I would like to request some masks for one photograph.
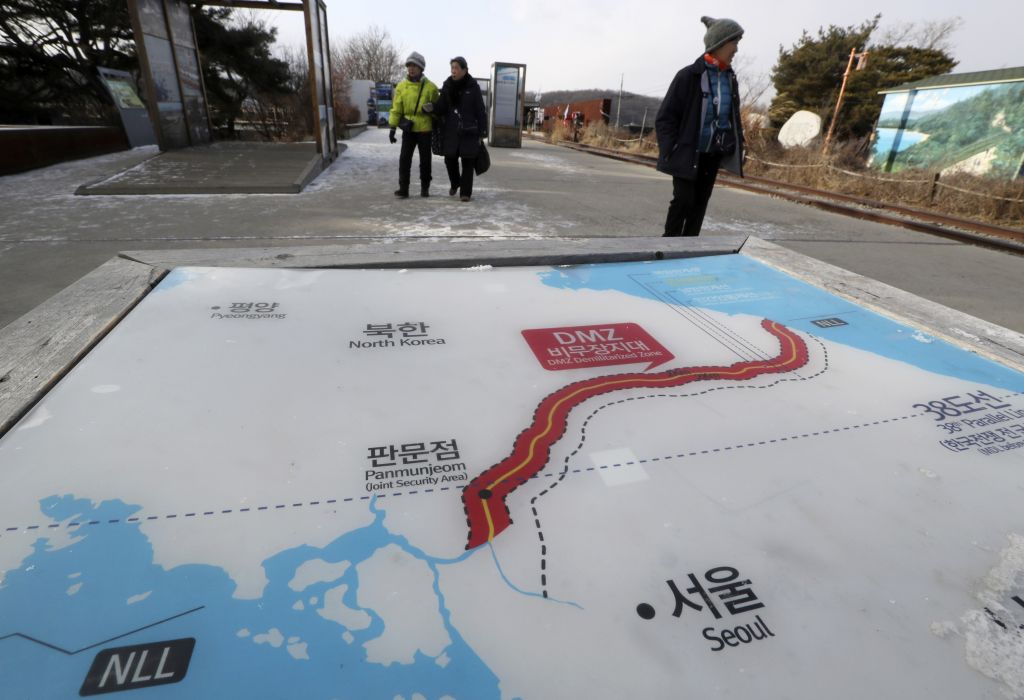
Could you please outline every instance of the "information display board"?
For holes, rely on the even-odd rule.
[[[520,125],[519,112],[519,68],[512,66],[500,66],[495,69],[494,99],[495,124],[501,126],[515,127]]]
[[[491,73],[488,108],[489,114],[489,145],[503,147],[521,147],[522,139],[522,115],[524,99],[526,66],[522,64],[502,63],[493,63]]]
[[[132,75],[125,71],[99,67],[98,72],[101,81],[111,97],[118,112],[130,146],[133,148],[156,143],[156,139],[146,106],[137,94]]]
[[[150,114],[159,147],[165,150],[209,143],[212,138],[195,37],[188,5],[180,0],[128,0],[128,7],[143,74]]]
[[[146,688],[145,697],[460,698],[901,697],[1002,699],[1024,689],[1024,662],[1019,629],[1024,619],[1024,376],[737,254],[671,261],[550,268],[379,270],[175,269],[0,442],[0,687],[5,697],[61,698]]]

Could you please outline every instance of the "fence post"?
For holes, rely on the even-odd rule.
[[[936,172],[933,176],[932,181],[929,197],[929,203],[934,204],[937,193],[940,176],[940,172]]]

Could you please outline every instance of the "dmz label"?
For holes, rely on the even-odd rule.
[[[544,368],[551,371],[640,363],[648,363],[647,371],[672,360],[675,356],[636,323],[611,323],[597,325],[521,330],[522,335],[537,359]]]
[[[179,682],[185,678],[195,644],[194,637],[176,640],[101,650],[96,656],[79,692],[81,697],[136,689]]]

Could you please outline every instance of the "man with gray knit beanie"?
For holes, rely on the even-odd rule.
[[[397,143],[396,130],[403,130],[399,162],[399,189],[393,193],[400,198],[408,198],[411,178],[411,166],[414,154],[418,149],[420,169],[421,197],[428,197],[432,173],[431,137],[433,122],[431,115],[423,108],[437,99],[439,92],[437,86],[424,76],[426,61],[420,53],[413,51],[406,60],[407,77],[396,85],[389,117],[390,132],[389,139],[392,144]]]
[[[659,109],[655,124],[659,148],[658,170],[673,176],[673,196],[666,219],[664,236],[698,236],[719,169],[724,167],[742,177],[743,142],[738,83],[730,65],[745,30],[735,21],[704,16],[701,20],[707,28],[704,38],[705,53],[692,64],[678,71]]]

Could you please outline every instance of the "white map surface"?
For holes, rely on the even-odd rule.
[[[175,270],[0,442],[0,696],[74,697],[102,650],[194,638],[188,670],[144,692],[150,697],[459,698],[895,697],[970,698],[1024,697],[1024,518],[1024,375],[897,324],[740,256],[558,268],[306,271],[190,268]],[[536,448],[516,470],[501,471],[521,434],[558,429],[548,454]],[[658,343],[668,359],[612,362],[622,342]],[[768,331],[767,318],[806,352],[786,361],[784,336]],[[550,350],[531,347],[523,330],[551,340]],[[566,364],[553,369],[542,363],[564,350]],[[547,398],[568,410],[547,414]]]

